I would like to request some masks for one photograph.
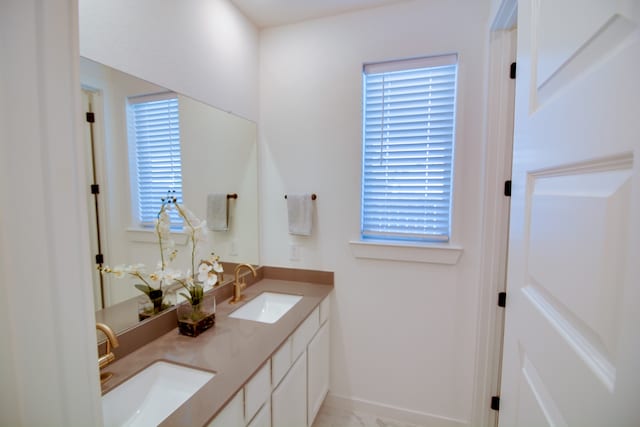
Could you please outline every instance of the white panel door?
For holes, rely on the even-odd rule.
[[[521,0],[519,6],[513,184],[510,231],[506,318],[499,426],[640,426],[640,29],[640,0]]]

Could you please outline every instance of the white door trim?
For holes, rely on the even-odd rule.
[[[501,4],[500,4],[490,27],[491,31],[506,30],[514,29],[516,25],[517,21],[517,16],[518,0],[502,0]]]
[[[476,350],[474,388],[470,426],[495,426],[497,422],[497,413],[489,408],[491,396],[498,394],[499,389],[500,361],[502,357],[502,340],[504,324],[504,309],[497,306],[498,293],[506,288],[506,267],[509,219],[509,200],[503,193],[504,181],[510,179],[513,139],[513,121],[515,86],[513,80],[509,80],[509,66],[515,59],[515,12],[517,8],[517,0],[504,0],[501,5],[489,30],[489,60],[487,108],[487,145],[484,175],[484,198],[479,303],[476,334]]]

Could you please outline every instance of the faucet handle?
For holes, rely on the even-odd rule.
[[[233,285],[234,290],[234,294],[230,301],[231,304],[234,304],[244,300],[244,295],[242,295],[242,289],[246,288],[247,285],[243,275],[241,277],[240,273],[243,268],[249,269],[252,273],[255,278],[256,272],[254,268],[249,264],[240,264],[235,267],[235,279]]]
[[[111,328],[107,325],[98,321],[96,324],[96,329],[104,333],[107,339],[106,342],[106,351],[104,355],[98,357],[98,365],[99,369],[101,369],[113,362],[115,359],[115,354],[111,350],[115,348],[119,347],[119,342],[116,336]],[[100,378],[101,384],[107,381],[113,375],[110,373],[101,373]]]
[[[246,268],[246,269],[250,270],[254,278],[255,276],[256,278],[257,273],[254,267],[250,264],[243,263],[237,265],[234,272],[235,274],[235,282],[240,283],[244,283],[244,277],[241,277],[240,274],[241,270]]]

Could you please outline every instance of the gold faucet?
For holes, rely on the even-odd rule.
[[[257,274],[253,266],[249,264],[240,264],[235,267],[235,280],[233,284],[234,292],[234,296],[231,298],[230,303],[233,304],[237,303],[241,301],[245,298],[242,293],[242,289],[246,288],[246,283],[243,278],[240,278],[239,273],[244,268],[249,268],[255,278]]]
[[[98,361],[99,370],[100,369],[104,368],[115,360],[115,355],[111,350],[118,347],[119,343],[117,337],[109,326],[103,323],[98,322],[96,325],[96,329],[104,333],[107,339],[106,344],[106,352],[103,356],[99,356]],[[112,377],[113,373],[104,372],[103,374],[101,371],[100,378],[101,384],[105,383],[108,380]]]

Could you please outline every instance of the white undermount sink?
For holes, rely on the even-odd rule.
[[[302,299],[303,296],[268,292],[263,292],[229,315],[229,317],[255,321],[265,323],[274,323],[279,319],[287,312],[298,302]]]
[[[157,361],[104,395],[102,399],[104,427],[125,426],[131,427],[138,426],[156,426],[181,405],[213,377],[213,373],[203,371],[162,361]]]

